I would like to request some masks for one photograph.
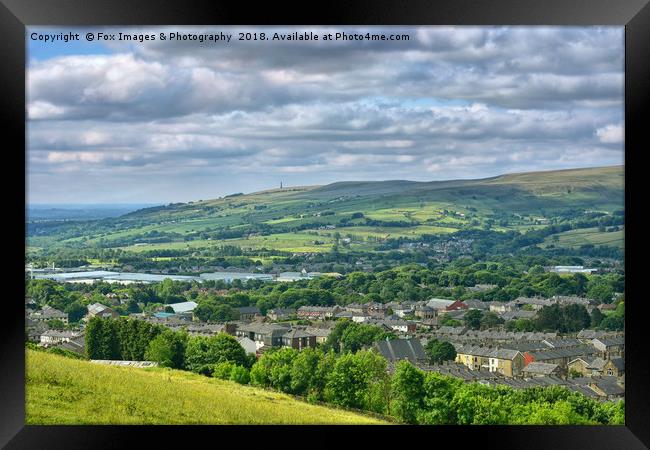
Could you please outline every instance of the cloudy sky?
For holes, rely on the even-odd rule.
[[[409,34],[409,41],[309,41],[236,41],[238,31],[275,33],[307,30],[323,34],[342,30],[322,27],[297,28],[199,28],[83,29],[30,27],[28,37],[27,97],[28,131],[27,197],[29,203],[163,203],[213,198],[236,192],[250,192],[279,186],[324,184],[337,181],[403,179],[420,181],[485,177],[512,172],[623,164],[624,27],[425,27],[343,28],[346,33]],[[178,32],[235,34],[231,43],[219,42],[85,42],[86,31],[143,33]],[[48,43],[29,40],[30,32],[57,33],[77,31],[84,41]]]

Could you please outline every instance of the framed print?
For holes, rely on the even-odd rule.
[[[217,443],[226,434],[248,441],[270,442],[291,433],[312,441],[317,434],[337,440],[359,433],[372,441],[412,434],[423,440],[459,436],[477,446],[489,441],[516,448],[643,448],[648,445],[645,337],[640,268],[634,260],[641,257],[638,181],[648,89],[648,6],[643,2],[545,2],[438,2],[333,2],[312,11],[267,5],[252,10],[225,3],[22,2],[2,0],[3,110],[18,176],[24,183],[25,197],[9,196],[26,239],[10,285],[3,344],[2,443],[10,448],[127,446],[136,435],[164,444],[198,434]]]

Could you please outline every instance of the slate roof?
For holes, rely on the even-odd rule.
[[[267,314],[268,313],[279,315],[291,315],[296,313],[296,310],[292,308],[273,308],[275,309],[268,310]]]
[[[305,331],[315,336],[320,337],[328,337],[331,332],[331,329],[312,327],[306,327]]]
[[[555,339],[546,339],[542,341],[544,344],[550,348],[557,348],[574,347],[584,345],[581,341],[576,338],[559,338]]]
[[[290,330],[290,326],[283,326],[282,324],[254,323],[241,325],[237,328],[238,333],[240,331],[247,333],[253,333],[257,334],[270,336],[272,338],[277,337],[281,337]]]
[[[614,366],[618,371],[624,371],[625,366],[624,359],[619,357],[615,358],[611,358],[611,360],[610,360]]]
[[[502,349],[495,349],[491,352],[490,352],[488,356],[492,358],[512,360],[520,353],[519,351],[515,350],[500,348]]]
[[[519,297],[512,301],[512,303],[517,304],[527,304],[543,306],[549,306],[552,304],[552,300],[546,299],[539,297],[531,297],[533,298],[525,297]]]
[[[519,319],[532,319],[537,315],[537,311],[516,310],[514,311],[507,311],[502,313],[499,317],[507,321]]]
[[[434,309],[443,309],[450,305],[454,303],[454,301],[445,299],[431,298],[433,299],[428,300],[426,304],[426,306],[427,306]]]
[[[550,375],[559,368],[559,365],[555,364],[546,363],[540,362],[532,362],[524,367],[523,371],[528,373]]]
[[[78,336],[78,333],[75,332],[70,330],[64,330],[60,331],[60,330],[49,329],[41,334],[41,336],[46,336],[54,338],[72,338]]]
[[[602,344],[602,345],[606,347],[615,346],[620,346],[625,344],[625,340],[623,336],[618,336],[614,337],[600,338],[595,338],[593,341],[594,345],[598,342]]]
[[[616,377],[607,377],[597,378],[593,377],[590,385],[595,385],[601,390],[608,396],[614,396],[623,395],[625,391],[616,381]]]
[[[406,359],[413,363],[414,363],[428,359],[418,338],[412,338],[408,339],[401,339],[385,340],[375,343],[375,347],[383,357],[392,362]]]
[[[183,302],[166,305],[171,307],[174,311],[174,313],[179,313],[190,312],[195,309],[198,305],[197,303],[192,301],[187,301],[189,302]]]
[[[293,329],[289,331],[282,335],[283,338],[302,338],[315,336],[310,333],[306,332],[305,330],[299,329]]]
[[[589,362],[587,368],[589,369],[602,370],[607,361],[602,358],[599,357],[595,358]]]
[[[330,307],[326,306],[302,306],[298,308],[298,312],[332,312],[334,311],[336,307],[334,306]]]
[[[463,327],[441,326],[441,327],[436,330],[437,335],[438,334],[445,334],[460,335],[466,332],[468,330],[464,327]]]
[[[80,354],[85,354],[85,341],[84,336],[78,336],[74,338],[72,338],[68,341],[65,341],[61,343],[56,345],[55,348],[59,348],[71,351]]]
[[[487,347],[477,346],[465,345],[460,346],[456,346],[456,350],[458,354],[463,354],[476,356],[489,357],[492,353],[493,349]]]
[[[521,352],[540,350],[549,348],[542,342],[520,341],[516,341],[512,342],[507,342],[502,344],[503,348],[509,348],[507,349],[517,350]]]
[[[56,309],[49,306],[45,305],[40,312],[35,313],[36,316],[40,315],[42,317],[46,319],[52,319],[67,318],[68,314]]]
[[[580,331],[577,335],[577,339],[587,339],[602,338],[616,336],[617,334],[616,332],[612,332],[603,330],[597,330],[585,329]]]
[[[537,361],[541,361],[562,358],[572,358],[594,354],[595,350],[592,346],[582,345],[582,346],[563,348],[539,350],[527,352]]]
[[[109,307],[100,303],[93,303],[95,304],[88,305],[87,310],[88,308],[88,312],[92,315],[96,315],[107,309],[111,309]]]
[[[470,308],[484,310],[488,310],[489,308],[489,304],[490,303],[479,300],[465,300],[464,303],[466,305]]]

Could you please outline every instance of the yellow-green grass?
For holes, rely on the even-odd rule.
[[[348,234],[365,238],[370,237],[384,238],[401,236],[408,237],[420,236],[424,234],[443,234],[455,232],[458,230],[454,228],[422,225],[421,226],[409,227],[370,227],[366,226],[352,227],[344,227],[336,229],[342,236],[346,236]]]
[[[295,233],[287,233],[271,234],[267,236],[254,236],[247,239],[239,239],[224,241],[226,243],[244,248],[258,249],[263,248],[292,252],[327,252],[331,250],[333,243],[333,238],[316,234],[312,234],[297,232]],[[323,244],[314,244],[315,241],[324,242]]]
[[[405,221],[414,220],[422,223],[428,220],[453,222],[458,223],[462,223],[467,219],[460,216],[455,216],[453,212],[468,214],[470,212],[462,207],[449,203],[445,203],[429,202],[425,201],[417,205],[406,205],[395,208],[377,209],[369,211],[364,215],[371,219],[388,221],[393,220],[401,220]],[[451,213],[445,214],[441,211],[446,209]]]
[[[544,240],[543,247],[553,245],[563,247],[579,247],[587,244],[611,246],[612,247],[624,248],[624,229],[612,232],[601,232],[594,228],[577,229],[564,232],[549,236]],[[554,240],[553,236],[557,236],[557,241]]]
[[[316,234],[310,234],[302,232],[295,233],[282,233],[272,234],[265,236],[253,236],[247,239],[202,240],[183,241],[142,245],[133,245],[119,248],[133,252],[139,252],[152,250],[173,249],[188,249],[206,248],[215,246],[230,245],[248,249],[259,249],[264,248],[292,252],[327,252],[331,250],[333,242],[333,238]],[[324,242],[324,244],[316,245],[314,241]]]
[[[28,350],[26,378],[26,423],[30,425],[151,424],[377,424],[388,423],[379,419],[348,411],[309,404],[286,395],[181,371],[160,368],[144,369],[99,365],[87,361],[71,359],[38,351]]]

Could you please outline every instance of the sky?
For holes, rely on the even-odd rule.
[[[490,177],[505,173],[624,164],[624,27],[447,27],[259,27],[29,28],[27,34],[27,203],[164,203],[193,201],[284,186],[314,185],[357,180],[404,180],[425,181]],[[409,40],[363,41],[237,41],[238,32],[285,34],[290,32],[408,34]],[[159,33],[233,34],[231,42],[160,41]],[[153,41],[85,41],[86,32],[100,32],[156,35]],[[81,42],[31,40],[32,33],[45,34],[80,33]]]

